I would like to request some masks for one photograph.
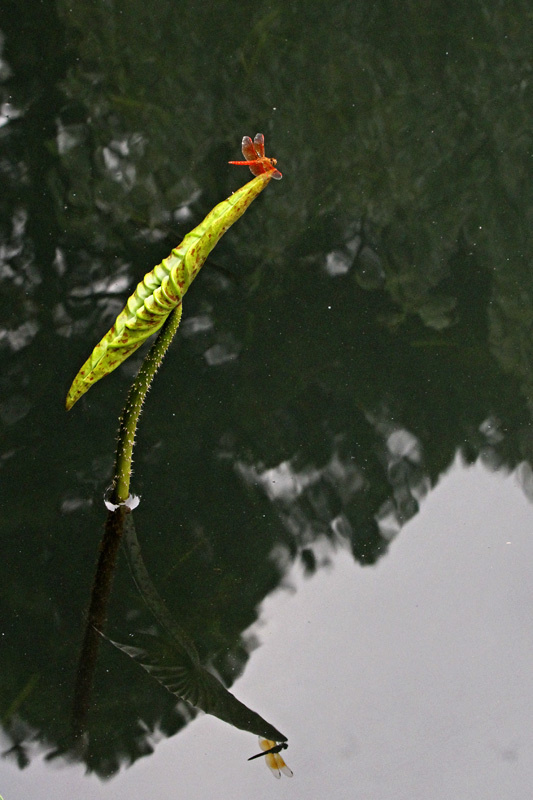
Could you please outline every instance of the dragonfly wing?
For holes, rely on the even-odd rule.
[[[268,171],[265,167],[261,161],[256,161],[248,165],[251,172],[254,176],[257,176],[263,174]]]
[[[280,752],[265,756],[267,759],[272,757],[276,769],[278,773],[277,777],[280,777],[281,772],[288,777],[292,777],[293,773],[291,769],[287,766],[282,756],[281,757]],[[272,771],[275,767],[271,767]]]
[[[248,164],[252,174],[256,176],[265,173],[270,173],[273,178],[277,180],[281,179],[282,175],[277,169],[275,169],[271,162],[273,160],[266,158],[262,158]]]
[[[258,736],[258,739],[259,745],[263,751],[271,750],[274,746],[275,747],[277,743],[275,741],[266,739],[262,736]]]
[[[278,767],[277,758],[277,754],[270,753],[265,756],[266,763],[268,767],[271,771],[273,775],[276,779],[280,779],[281,775],[280,771]]]
[[[278,755],[278,767],[281,772],[288,777],[293,777],[293,773],[291,769],[287,766],[283,759]]]
[[[254,142],[253,142],[256,152],[259,157],[264,157],[265,155],[264,135],[260,133],[257,133],[254,138]]]
[[[255,160],[258,158],[258,154],[254,145],[254,144],[249,136],[244,136],[242,140],[241,148],[245,159],[250,160]]]

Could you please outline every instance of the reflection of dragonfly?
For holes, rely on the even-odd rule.
[[[264,135],[258,132],[254,138],[253,143],[249,136],[244,136],[242,140],[242,152],[247,161],[229,161],[228,163],[236,165],[248,165],[253,175],[257,176],[268,172],[272,172],[272,178],[278,180],[282,178],[281,172],[276,169],[277,159],[265,157]]]
[[[264,756],[268,766],[275,778],[279,779],[282,771],[288,777],[293,777],[293,772],[286,764],[279,752],[289,746],[284,742],[278,744],[274,741],[259,737],[259,744],[263,751],[247,759],[252,760]]]

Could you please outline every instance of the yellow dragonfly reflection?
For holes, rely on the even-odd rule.
[[[281,750],[287,749],[288,746],[286,742],[278,743],[274,741],[259,737],[259,744],[263,752],[256,754],[247,760],[253,760],[260,757],[265,756],[266,763],[275,778],[281,779],[281,772],[288,777],[294,776],[292,770],[288,767],[280,754]]]

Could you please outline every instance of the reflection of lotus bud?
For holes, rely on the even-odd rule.
[[[286,737],[256,712],[243,704],[223,685],[219,679],[202,665],[195,643],[172,616],[156,589],[144,564],[132,514],[126,514],[124,519],[123,538],[127,559],[137,587],[146,604],[164,632],[164,636],[149,634],[140,634],[126,645],[107,639],[116,647],[142,666],[148,674],[178,698],[240,729],[254,733],[265,740],[272,741],[272,746],[288,741]],[[101,632],[102,638],[108,638]]]
[[[354,272],[357,283],[365,290],[372,290],[381,288],[384,282],[385,274],[379,257],[367,244],[361,248],[356,259]]]

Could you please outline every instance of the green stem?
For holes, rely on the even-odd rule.
[[[138,421],[146,394],[180,323],[183,305],[179,303],[169,316],[144,361],[131,387],[121,416],[118,443],[115,459],[112,502],[120,504],[126,501],[130,493],[130,482],[133,451]]]

